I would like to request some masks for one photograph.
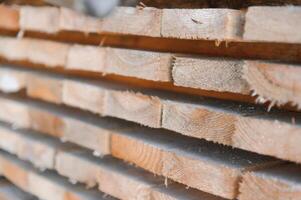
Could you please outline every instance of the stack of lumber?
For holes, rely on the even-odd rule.
[[[212,1],[155,1],[145,0],[136,7],[117,7],[113,14],[103,19],[96,19],[68,9],[43,5],[41,1],[29,1],[32,5],[0,4],[0,176],[0,199],[88,200],[100,199],[145,200],[153,199],[202,200],[221,200],[226,199],[249,200],[301,200],[301,194],[301,66],[301,0],[283,1],[279,0],[265,1],[250,0],[229,2],[224,0]]]

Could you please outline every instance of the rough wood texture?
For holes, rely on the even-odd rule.
[[[171,179],[197,189],[226,198],[233,199],[237,196],[238,184],[242,172],[268,165],[275,164],[276,160],[266,157],[261,157],[257,155],[238,150],[235,150],[203,141],[195,140],[163,132],[154,133],[146,130],[142,130],[137,132],[136,136],[116,135],[112,135],[111,147],[112,155],[121,159],[123,159],[154,173]]]
[[[26,193],[15,186],[14,185],[3,178],[1,178],[0,183],[0,199],[3,200],[38,200],[35,197],[27,193]]]
[[[257,172],[246,173],[243,177],[240,188],[240,194],[238,200],[275,200],[292,199],[296,199],[296,200],[301,198],[301,193],[300,188],[301,180],[300,173],[301,171],[300,166],[292,164],[288,164],[280,166],[274,167],[267,169],[261,170]]]
[[[15,70],[11,70],[7,68],[2,68],[1,66],[0,71],[0,89],[2,92],[9,93],[18,92],[26,88],[26,74],[20,71]]]
[[[162,26],[161,35],[164,37],[169,37],[185,39],[198,39],[221,40],[226,40],[237,39],[241,37],[243,28],[242,12],[237,10],[225,9],[163,9]]]
[[[171,81],[171,74],[170,76],[171,68],[171,59],[172,55],[170,54],[142,51],[124,49],[110,48],[106,48],[106,67],[105,72],[109,74],[116,74],[120,75],[133,77],[137,77],[148,80],[161,81]]]
[[[206,193],[189,189],[185,189],[185,186],[174,183],[170,183],[167,188],[164,185],[164,180],[160,177],[155,177],[151,174],[134,167],[125,164],[115,159],[107,157],[106,158],[97,160],[91,156],[88,152],[77,152],[67,153],[61,152],[57,158],[57,169],[59,173],[70,178],[71,180],[83,182],[89,185],[97,185],[100,190],[117,198],[125,200],[128,199],[172,199],[176,200],[200,199],[216,200],[223,199]],[[70,163],[77,163],[77,165],[73,165]]]
[[[104,115],[115,117],[139,123],[143,125],[155,128],[161,128],[161,118],[162,104],[159,98],[141,94],[137,93],[122,91],[110,91],[106,93],[105,102]]]
[[[301,24],[300,20],[301,16],[301,7],[296,6],[270,7],[252,7],[248,8],[246,15],[246,19],[245,30],[243,38],[247,40],[258,41],[278,42],[291,43],[301,43],[301,38],[300,34],[296,34],[301,30]],[[281,13],[281,15],[278,14]]]
[[[10,181],[14,184],[21,188],[25,191],[34,195],[41,199],[50,200],[63,200],[72,199],[85,200],[89,199],[94,200],[103,200],[107,199],[109,200],[113,200],[114,198],[109,197],[98,191],[85,189],[84,186],[70,184],[67,180],[59,176],[55,173],[51,171],[41,172],[33,168],[29,163],[19,160],[15,157],[2,151],[0,153],[0,165],[1,173]]]
[[[269,100],[271,105],[281,105],[289,103],[301,110],[301,80],[300,76],[301,70],[300,66],[285,64],[273,63],[258,61],[246,61],[244,68],[244,78],[250,86],[250,88],[253,92],[253,95],[258,95],[258,102],[263,103]]]
[[[176,56],[173,61],[172,76],[175,85],[202,89],[207,90],[211,90],[223,92],[231,92],[235,93],[248,94],[250,93],[247,82],[243,78],[243,61],[238,60],[234,60],[211,58],[198,58],[180,57]]]
[[[300,162],[301,161],[299,157],[300,151],[298,143],[301,129],[299,121],[301,116],[297,113],[289,113],[273,112],[269,114],[262,110],[257,110],[253,106],[249,106],[230,104],[219,104],[219,106],[213,106],[218,104],[213,103],[212,105],[208,104],[199,105],[191,103],[182,103],[171,101],[165,101],[163,109],[162,127],[167,129],[175,131],[185,135],[204,139],[236,147],[247,150],[288,160]]]

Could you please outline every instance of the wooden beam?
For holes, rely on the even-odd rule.
[[[164,184],[164,179],[161,177],[155,177],[151,174],[137,168],[130,166],[112,158],[107,157],[102,159],[94,159],[89,152],[77,152],[67,153],[61,152],[57,158],[57,169],[59,173],[70,178],[71,180],[83,182],[90,185],[98,185],[99,189],[119,199],[137,199],[144,198],[167,199],[200,199],[204,198],[212,200],[223,199],[203,192],[190,189],[185,189],[185,186],[170,182],[167,188]],[[71,165],[71,163],[77,163],[77,165]]]
[[[16,157],[2,151],[0,153],[0,159],[1,173],[10,181],[25,191],[34,195],[41,199],[50,200],[55,199],[60,200],[64,200],[69,198],[82,200],[86,199],[97,200],[101,199],[102,200],[108,199],[109,200],[114,200],[109,196],[105,197],[105,195],[99,191],[91,190],[84,188],[84,186],[70,184],[66,179],[59,176],[55,173],[53,171],[41,172],[34,168],[28,163],[17,159]]]
[[[172,76],[175,85],[195,88],[207,90],[212,90],[222,92],[228,92],[244,94],[249,94],[250,92],[249,87],[246,81],[243,77],[243,70],[244,62],[241,60],[234,60],[219,58],[211,58],[207,57],[201,58],[194,57],[175,56],[173,62],[172,72]]]
[[[243,177],[241,185],[240,190],[239,200],[272,200],[293,199],[297,199],[301,198],[300,183],[301,185],[300,179],[301,180],[300,174],[301,170],[299,165],[294,164],[287,164],[283,165],[277,166],[270,168],[265,169],[256,172],[246,173]]]
[[[244,67],[244,71],[243,75],[254,95],[258,96],[258,102],[263,103],[269,100],[271,105],[282,105],[290,103],[294,106],[299,110],[301,109],[301,81],[299,76],[297,75],[301,73],[300,66],[286,64],[276,63],[257,61],[247,61]]]
[[[243,14],[240,10],[222,9],[163,9],[161,32],[162,37],[168,37],[184,39],[191,39],[198,40],[202,39],[207,40],[235,40],[239,39],[242,35],[243,29]]]
[[[301,30],[301,24],[300,20],[301,14],[301,7],[295,6],[271,7],[265,6],[260,7],[252,7],[248,8],[246,15],[245,30],[243,38],[246,40],[259,41],[273,42],[294,43],[301,43],[301,38],[300,34],[295,34]],[[281,13],[281,15],[278,14]]]
[[[108,128],[100,127],[102,120],[95,116],[85,117],[81,115],[81,123],[73,118],[79,118],[79,114],[71,113],[59,114],[55,114],[55,108],[50,109],[45,106],[44,110],[40,107],[38,116],[34,119],[32,119],[33,129],[52,135],[56,130],[57,125],[48,125],[59,121],[59,127],[67,127],[62,130],[60,137],[67,141],[71,141],[95,151],[95,155],[100,155],[111,154],[111,155],[132,163],[158,175],[164,176],[173,180],[197,189],[227,198],[233,198],[237,195],[238,181],[242,172],[269,165],[279,162],[274,159],[223,146],[185,137],[171,132],[160,130],[156,130],[138,127],[115,128],[109,132]],[[86,182],[91,186],[97,183],[93,172],[87,171],[91,177],[95,179],[85,177],[84,182]],[[30,107],[29,110],[38,110],[37,105],[35,106],[24,105]],[[208,173],[208,168],[214,169],[214,173]],[[190,176],[197,169],[198,175]],[[217,176],[213,179],[208,178],[208,177]],[[46,126],[44,121],[49,122]],[[172,143],[169,137],[173,138]],[[88,130],[92,130],[91,134]],[[235,156],[235,161],[232,160]],[[110,122],[113,123],[111,118]],[[83,180],[79,177],[78,179]]]

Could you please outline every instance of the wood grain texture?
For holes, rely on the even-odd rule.
[[[63,89],[63,81],[59,79],[51,77],[43,76],[39,74],[28,74],[27,79],[27,86],[26,91],[28,96],[55,103],[59,104],[62,103]]]
[[[69,183],[66,179],[59,176],[55,173],[53,171],[41,172],[33,168],[29,163],[22,161],[18,160],[16,157],[2,151],[0,153],[0,161],[1,171],[6,178],[13,183],[25,191],[36,196],[41,199],[50,200],[56,199],[57,200],[85,200],[89,199],[94,200],[103,200],[107,199],[110,200],[115,199],[102,193],[98,191],[93,190],[89,190],[80,185],[73,185]]]
[[[222,92],[229,92],[245,94],[249,94],[250,92],[247,82],[243,79],[243,67],[244,63],[240,60],[232,60],[213,58],[200,58],[178,57],[176,56],[173,61],[172,75],[175,85],[187,87],[197,88],[207,90],[212,90]]]
[[[171,68],[171,54],[133,50],[113,48],[106,48],[106,66],[105,73],[122,75],[124,76],[137,77],[148,80],[161,81],[171,81],[171,74],[170,76]]]
[[[246,173],[243,177],[241,184],[240,191],[239,200],[271,200],[294,199],[300,199],[301,197],[300,185],[301,181],[300,172],[300,166],[293,164],[287,164],[280,166],[274,167],[256,172]]]
[[[177,102],[169,101],[165,101],[163,106],[162,127],[169,130],[175,131],[184,135],[190,136],[192,137],[201,138],[223,144],[230,145],[232,144],[232,136],[235,129],[235,123],[236,119],[235,116],[229,113],[219,112],[209,107],[204,106],[204,107],[191,104],[185,104]]]
[[[258,96],[258,102],[263,103],[269,100],[271,105],[281,105],[289,103],[301,110],[301,79],[299,75],[301,71],[300,66],[294,65],[276,63],[272,63],[259,61],[246,61],[244,68],[244,78],[248,83],[254,95]]]
[[[242,35],[243,25],[242,15],[241,11],[228,9],[163,9],[162,24],[161,36],[166,37],[170,37],[184,39],[194,39],[223,40],[239,39]]]
[[[252,7],[248,8],[246,15],[246,21],[244,34],[243,38],[246,40],[259,41],[278,42],[291,43],[300,43],[301,39],[300,34],[295,34],[301,30],[301,23],[299,19],[301,18],[301,7],[295,6],[271,7],[265,6],[260,7]],[[281,15],[278,14],[281,13]]]
[[[110,91],[106,93],[105,100],[104,115],[121,118],[130,121],[136,122],[143,125],[155,128],[161,127],[161,116],[162,104],[159,98],[132,92],[122,91]]]
[[[164,180],[160,177],[155,177],[151,174],[134,167],[128,165],[113,158],[106,157],[106,158],[96,160],[87,152],[72,152],[68,153],[61,153],[57,158],[57,169],[59,173],[70,178],[71,180],[83,182],[89,185],[97,185],[100,190],[117,198],[125,200],[130,199],[157,199],[161,200],[173,199],[171,200],[182,199],[184,200],[205,198],[211,200],[220,200],[221,198],[202,192],[189,189],[185,189],[183,185],[172,183],[166,187],[164,185]],[[77,165],[71,165],[71,163],[77,163]]]
[[[259,167],[275,163],[275,160],[265,157],[261,157],[257,155],[231,149],[201,141],[195,140],[190,140],[184,137],[178,137],[175,135],[167,135],[162,131],[161,136],[159,132],[156,136],[150,137],[147,139],[138,138],[120,135],[113,135],[111,143],[112,147],[112,156],[125,160],[154,173],[197,189],[226,198],[232,199],[236,197],[238,186],[238,181],[242,172]],[[245,157],[249,160],[246,163]],[[152,134],[150,132],[145,135]]]

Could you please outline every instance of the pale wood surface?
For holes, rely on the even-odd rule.
[[[165,37],[169,37],[185,39],[198,39],[221,40],[226,40],[237,39],[242,36],[243,26],[243,19],[242,12],[238,10],[224,9],[163,9],[162,24],[161,36]]]
[[[84,110],[89,110],[89,111],[94,113],[103,114],[104,112],[106,101],[105,103],[105,98],[106,90],[101,87],[82,82],[69,80],[64,80],[63,83],[63,103],[67,104],[68,105],[80,108]]]
[[[106,55],[105,49],[103,48],[92,46],[77,45],[73,45],[70,49],[68,55],[68,59],[67,59],[65,67],[68,69],[73,69],[96,72],[104,73],[104,71]]]
[[[296,200],[301,198],[301,193],[300,188],[301,180],[300,173],[301,171],[300,166],[293,164],[288,164],[280,166],[274,167],[256,172],[246,173],[243,177],[241,185],[240,190],[239,200],[273,200],[292,199],[296,199]]]
[[[146,126],[157,128],[161,127],[161,114],[162,106],[161,102],[159,98],[132,92],[120,91],[108,91],[106,94],[105,100],[104,115],[115,117],[139,123]]]
[[[294,43],[301,43],[301,38],[300,34],[296,34],[301,30],[301,20],[300,22],[301,14],[301,7],[297,6],[291,6],[273,7],[263,6],[261,7],[252,7],[248,8],[246,15],[245,29],[243,38],[246,40],[261,41],[275,42]],[[278,14],[281,13],[281,15]]]
[[[107,158],[95,160],[88,152],[71,152],[67,154],[63,153],[58,155],[57,166],[59,173],[72,179],[82,182],[88,183],[91,185],[97,184],[100,190],[117,198],[126,200],[131,199],[150,199],[150,198],[163,200],[168,199],[199,199],[203,197],[207,199],[217,200],[222,198],[217,197],[198,191],[187,189],[182,185],[171,183],[166,188],[164,185],[164,180],[160,177],[155,177],[151,174],[134,167],[121,162],[115,159],[107,157]],[[77,163],[77,165],[71,165],[71,163]]]
[[[18,10],[11,7],[6,6],[2,5],[0,5],[0,27],[11,30],[18,30],[19,28],[19,12]]]
[[[248,94],[250,93],[247,82],[243,79],[243,67],[244,63],[240,60],[234,60],[214,58],[198,58],[182,57],[176,56],[173,61],[172,76],[175,85],[187,87],[197,88],[207,90],[212,90],[222,92],[231,92],[235,93]]]
[[[272,104],[281,105],[289,103],[301,110],[301,80],[300,76],[301,70],[300,66],[296,65],[285,64],[268,62],[256,61],[246,61],[244,68],[244,78],[248,83],[254,95],[258,96],[258,101],[261,103],[268,101]]]
[[[1,171],[5,177],[9,180],[14,184],[21,188],[25,191],[34,195],[41,199],[50,200],[54,199],[59,200],[74,199],[83,200],[90,199],[88,200],[104,199],[113,200],[114,198],[109,197],[98,191],[85,189],[84,186],[77,185],[73,185],[66,180],[66,179],[59,176],[55,173],[51,171],[41,172],[33,168],[29,163],[19,160],[15,157],[2,151],[0,153],[0,165]]]
[[[106,66],[105,73],[123,75],[123,76],[138,77],[144,79],[158,81],[171,81],[171,63],[172,55],[167,53],[162,53],[143,51],[123,49],[113,48],[106,48]]]
[[[27,74],[27,86],[26,91],[28,96],[51,102],[60,104],[61,102],[62,104],[63,86],[63,81],[59,79],[52,77],[41,76],[40,74]]]

